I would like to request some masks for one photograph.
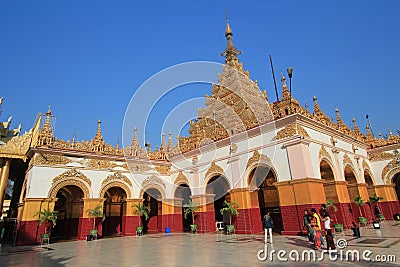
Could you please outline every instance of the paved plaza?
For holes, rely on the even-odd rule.
[[[265,249],[262,235],[245,235],[229,236],[217,234],[204,234],[175,233],[171,234],[153,234],[140,237],[128,237],[108,238],[92,241],[76,241],[51,243],[49,249],[41,248],[40,245],[13,247],[3,244],[1,248],[0,261],[0,266],[113,266],[249,266],[262,266],[271,265],[269,258],[264,261],[259,259],[264,257],[264,253],[258,251]],[[400,259],[400,224],[396,222],[385,222],[380,231],[371,227],[361,229],[361,238],[354,239],[350,230],[336,236],[336,240],[342,238],[347,241],[347,247],[343,249],[337,249],[336,255],[337,261],[329,260],[329,255],[325,252],[323,261],[318,260],[322,252],[316,252],[317,261],[310,260],[302,261],[302,252],[313,248],[304,236],[288,236],[274,235],[273,245],[267,244],[268,251],[274,250],[272,265],[284,265],[293,264],[296,254],[289,251],[294,250],[299,251],[299,260],[296,264],[302,266],[342,266],[346,264],[354,266],[398,266]],[[374,259],[378,255],[389,259],[391,254],[396,257],[396,262],[384,263],[369,262],[362,259],[362,254],[369,249],[372,253],[366,253],[367,258]],[[358,250],[360,254],[360,261],[350,262],[344,260],[347,250]],[[286,258],[289,262],[282,262],[277,258],[278,250],[283,250],[287,253],[280,258]],[[290,252],[293,259],[288,256]],[[340,257],[341,253],[343,257],[341,261]]]

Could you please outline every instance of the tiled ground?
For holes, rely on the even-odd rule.
[[[38,246],[11,247],[7,245],[2,246],[0,254],[0,266],[72,266],[76,267],[85,266],[202,266],[262,266],[271,265],[270,260],[260,261],[257,256],[259,250],[265,249],[262,235],[239,235],[232,237],[216,234],[184,234],[176,233],[170,235],[162,234],[146,235],[142,237],[124,237],[104,239],[90,242],[82,241],[63,242],[51,244],[49,251]],[[349,231],[336,236],[336,240],[342,238],[346,240],[347,247],[338,251],[336,255],[338,259],[334,261],[329,259],[329,255],[325,252],[323,261],[310,261],[306,254],[306,261],[295,262],[297,266],[342,266],[346,264],[354,266],[360,265],[367,266],[398,266],[400,262],[400,223],[387,222],[380,230],[361,228],[361,238],[354,238]],[[278,261],[277,252],[273,254],[273,265],[286,265],[294,263],[289,257],[288,252],[295,259],[296,253],[291,250],[298,250],[300,259],[303,252],[312,248],[305,237],[295,236],[286,236],[274,235],[274,243],[265,245],[270,253],[273,248],[275,251],[284,250],[288,253],[281,257],[288,258],[287,262]],[[395,255],[397,262],[387,263],[368,262],[364,260],[357,262],[349,262],[344,260],[348,250],[356,250],[360,251],[360,259],[367,249],[373,254],[367,256],[372,259],[377,255]],[[316,257],[321,257],[321,252],[317,252]],[[265,255],[261,252],[260,257]]]

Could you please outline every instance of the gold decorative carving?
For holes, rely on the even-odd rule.
[[[73,168],[73,169],[68,170],[57,176],[53,179],[53,184],[58,183],[58,182],[72,178],[84,181],[85,182],[90,186],[91,184],[91,182],[89,178],[88,178],[82,173]]]
[[[282,139],[296,135],[299,135],[305,137],[310,137],[307,132],[302,126],[297,123],[293,123],[291,124],[290,124],[283,129],[279,131],[278,131],[277,135],[272,139],[274,140],[278,140]]]
[[[390,178],[389,172],[391,172],[395,170],[398,170],[400,173],[400,164],[399,159],[393,159],[383,168],[382,173],[382,179],[386,181]]]
[[[330,155],[327,150],[326,150],[324,146],[321,146],[321,148],[319,152],[319,159],[326,158],[331,162],[332,162],[332,159]]]
[[[39,165],[65,165],[71,162],[71,160],[66,157],[62,155],[47,154],[39,153],[37,155],[36,153],[34,160],[34,164]]]
[[[223,174],[224,172],[223,168],[219,166],[213,161],[210,167],[207,171],[205,175],[205,177],[209,177],[208,176],[213,173],[218,173]]]
[[[122,181],[129,185],[130,186],[132,186],[132,182],[124,175],[120,172],[118,171],[114,173],[107,176],[106,179],[104,179],[102,183],[102,187],[106,184],[111,183],[116,181],[120,182]]]
[[[58,183],[53,183],[48,195],[49,198],[56,198],[58,191],[63,187],[71,185],[79,187],[82,190],[84,194],[84,198],[91,198],[89,189],[82,181],[75,179],[66,179],[68,180],[63,180]]]
[[[347,163],[348,164],[352,166],[353,166],[353,164],[351,160],[347,154],[344,154],[343,159],[343,165],[344,167]]]
[[[248,161],[246,165],[246,170],[250,166],[257,162],[263,163],[267,163],[268,165],[272,165],[272,163],[271,159],[267,156],[263,154],[260,154],[256,149],[253,153],[253,155]]]
[[[158,177],[154,175],[153,175],[144,179],[144,181],[142,183],[142,188],[150,187],[155,184],[163,185],[161,186],[165,188],[166,188],[166,186],[163,180]]]
[[[25,162],[27,158],[26,154],[30,146],[32,138],[32,132],[28,132],[21,136],[17,136],[13,137],[4,145],[0,145],[0,157],[9,158],[14,158],[23,159]]]
[[[189,185],[189,182],[187,178],[182,172],[183,171],[180,171],[177,177],[174,182],[175,185],[184,184]]]
[[[146,172],[152,169],[152,168],[145,164],[139,164],[131,162],[127,165],[125,164],[122,166],[120,166],[125,168],[126,170],[129,165],[129,169],[129,170],[133,172]]]
[[[90,159],[88,163],[88,167],[96,169],[111,169],[118,166],[118,165],[111,161],[107,160]]]
[[[116,180],[112,180],[112,181],[107,183],[103,183],[99,195],[100,198],[104,198],[105,197],[105,193],[111,188],[113,187],[117,187],[122,188],[125,192],[129,200],[131,197],[131,192],[129,187],[124,183],[120,181]]]
[[[371,170],[371,169],[365,159],[364,159],[362,163],[362,166],[364,170]]]
[[[167,165],[164,165],[160,166],[156,166],[154,167],[155,169],[159,174],[166,175],[170,173],[170,169],[171,167],[170,165],[166,166]]]
[[[376,152],[374,153],[368,152],[368,156],[370,161],[374,162],[375,161],[385,160],[390,159],[397,158],[397,156],[398,155],[385,152]]]

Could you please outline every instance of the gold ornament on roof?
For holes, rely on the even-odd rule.
[[[223,174],[224,172],[223,168],[219,166],[213,161],[211,164],[211,165],[207,171],[205,175],[205,177],[207,177],[211,174],[216,173]]]
[[[144,179],[141,186],[144,188],[150,187],[155,184],[161,185],[164,188],[166,188],[166,186],[163,180],[158,177],[154,175],[153,175]]]
[[[184,184],[189,185],[189,182],[187,178],[182,172],[183,171],[180,171],[177,177],[174,182],[175,186],[176,185]]]
[[[68,170],[57,176],[53,179],[53,184],[60,182],[64,180],[71,179],[75,179],[85,181],[90,187],[91,183],[90,179],[86,177],[83,173],[74,168],[69,170]]]
[[[66,157],[62,155],[47,154],[39,153],[35,155],[34,160],[33,160],[35,165],[65,165],[71,162],[71,160]]]
[[[305,137],[310,137],[307,132],[300,124],[296,123],[293,123],[286,126],[286,127],[278,131],[278,132],[274,138],[272,139],[274,140],[278,140],[286,138],[293,136],[298,135]]]
[[[253,155],[248,161],[246,165],[246,169],[247,169],[252,165],[257,162],[260,163],[266,163],[266,164],[271,166],[272,165],[272,161],[271,160],[267,155],[261,154],[256,150],[253,153]]]
[[[122,181],[129,185],[130,186],[132,186],[132,182],[123,174],[120,172],[118,171],[114,173],[107,176],[106,179],[104,179],[102,183],[102,187],[104,187],[104,185],[117,181]]]

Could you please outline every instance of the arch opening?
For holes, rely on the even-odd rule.
[[[224,207],[223,205],[224,201],[230,202],[230,197],[228,192],[229,188],[229,184],[225,177],[220,175],[219,175],[212,177],[208,182],[206,188],[206,193],[209,194],[214,194],[214,206],[215,220],[218,221],[223,221],[224,217],[221,213],[220,210]]]
[[[57,223],[52,231],[52,236],[57,239],[67,240],[74,239],[78,237],[79,222],[79,218],[83,216],[83,204],[84,193],[80,187],[73,185],[68,185],[59,189],[56,194],[57,200],[54,207],[54,211],[58,211]]]
[[[263,217],[268,211],[274,222],[274,227],[273,231],[279,233],[282,231],[282,219],[280,207],[279,196],[278,191],[274,184],[277,180],[276,176],[270,167],[265,165],[259,165],[251,171],[248,178],[248,181],[250,188],[258,188],[258,197],[260,213],[260,221]]]
[[[189,204],[190,201],[191,191],[188,185],[186,184],[181,184],[179,185],[178,185],[175,191],[174,197],[182,200],[181,206],[182,210],[182,227],[184,232],[188,232],[192,229],[190,229],[190,225],[192,222],[192,217],[190,214],[185,220],[184,216],[184,212],[185,206]]]
[[[157,233],[162,230],[161,218],[162,210],[162,195],[160,191],[158,189],[154,188],[149,188],[144,192],[143,197],[143,205],[144,205],[150,208],[149,217],[148,221],[143,221],[144,231],[144,232],[153,233]]]
[[[104,205],[104,212],[105,218],[102,225],[102,232],[103,236],[118,236],[122,234],[123,228],[123,217],[126,213],[126,204],[127,194],[123,188],[117,187],[112,187],[107,190],[104,194],[104,198],[106,198]]]

